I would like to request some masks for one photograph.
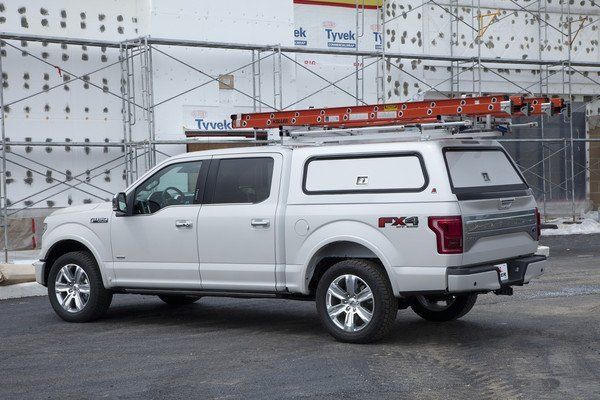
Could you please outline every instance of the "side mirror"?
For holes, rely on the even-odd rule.
[[[126,215],[127,213],[127,207],[126,194],[123,192],[122,192],[115,194],[115,195],[112,200],[112,205],[113,211],[114,211],[119,215]]]

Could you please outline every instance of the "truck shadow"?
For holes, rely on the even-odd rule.
[[[159,330],[164,327],[171,329],[176,325],[179,333],[196,333],[211,332],[217,329],[222,333],[238,331],[244,334],[252,333],[279,334],[293,333],[295,338],[302,337],[329,341],[333,341],[322,327],[313,303],[307,302],[274,300],[202,299],[197,303],[185,306],[174,307],[163,304],[160,300],[148,298],[142,303],[114,304],[105,318],[99,322],[109,324],[129,325],[137,327],[144,324],[147,329]],[[484,341],[491,342],[505,340],[512,337],[524,340],[528,337],[534,338],[542,333],[529,323],[523,326],[502,323],[490,318],[482,319],[475,314],[467,316],[460,320],[441,323],[435,323],[422,320],[410,310],[400,310],[389,337],[378,343],[390,345],[439,344],[465,344]]]

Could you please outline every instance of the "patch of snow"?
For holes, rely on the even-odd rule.
[[[0,286],[0,300],[15,298],[29,297],[34,296],[42,296],[47,295],[47,288],[41,285],[36,282],[28,282],[19,284],[4,286]]]
[[[570,287],[566,287],[561,289],[557,291],[544,291],[522,292],[519,294],[523,297],[530,299],[544,298],[557,297],[566,297],[583,295],[598,294],[600,293],[600,286],[596,285],[581,285],[583,286]]]
[[[538,245],[538,248],[535,254],[538,255],[542,255],[548,257],[550,256],[550,249],[548,246]]]
[[[542,229],[542,236],[570,235],[579,234],[596,234],[600,233],[600,223],[598,211],[584,213],[581,219],[576,223],[567,223],[573,220],[570,218],[561,218],[545,221],[545,223],[550,223],[558,225],[558,229]]]

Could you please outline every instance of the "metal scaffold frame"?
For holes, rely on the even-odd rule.
[[[468,92],[483,94],[481,75],[484,70],[504,80],[511,89],[506,91],[530,95],[549,96],[549,78],[562,75],[563,96],[573,100],[572,77],[576,73],[597,86],[600,82],[584,73],[579,68],[600,68],[600,62],[577,61],[572,59],[572,48],[575,37],[591,25],[573,19],[570,4],[561,5],[561,20],[565,21],[566,33],[552,25],[541,16],[547,13],[546,1],[535,0],[523,6],[516,1],[510,0],[515,9],[532,15],[538,21],[538,39],[540,44],[548,40],[548,29],[558,30],[567,46],[567,58],[551,60],[544,59],[540,49],[538,58],[516,59],[485,57],[481,53],[482,35],[490,26],[501,22],[505,17],[483,13],[480,0],[448,0],[447,5],[434,0],[424,0],[401,14],[393,16],[389,12],[391,0],[383,0],[377,10],[377,22],[382,38],[381,50],[372,51],[359,49],[359,33],[364,31],[364,0],[356,0],[356,46],[352,49],[331,49],[285,46],[278,44],[263,45],[140,37],[120,42],[73,38],[4,33],[0,33],[0,42],[10,51],[18,51],[31,58],[55,68],[60,68],[76,81],[118,64],[121,72],[120,93],[107,92],[121,100],[123,132],[122,140],[115,142],[9,142],[5,122],[5,106],[42,94],[61,86],[60,84],[19,99],[5,100],[3,85],[0,85],[0,126],[2,140],[0,182],[0,205],[4,230],[5,259],[8,260],[8,221],[11,216],[40,202],[17,208],[13,208],[25,199],[13,202],[11,207],[7,204],[6,163],[18,164],[15,154],[8,151],[9,146],[34,146],[109,147],[121,149],[122,154],[108,162],[101,164],[90,170],[125,168],[126,183],[130,184],[143,172],[156,164],[158,154],[167,155],[156,147],[164,145],[198,143],[195,139],[161,141],[156,138],[156,109],[174,99],[214,83],[229,85],[204,70],[202,65],[193,65],[172,54],[167,48],[180,47],[244,52],[249,55],[249,62],[223,74],[232,74],[246,68],[251,68],[251,90],[247,92],[231,86],[232,90],[251,100],[253,111],[288,110],[324,90],[334,88],[357,105],[365,104],[365,89],[364,70],[372,66],[376,69],[375,85],[378,103],[390,98],[385,76],[393,71],[400,71],[429,89],[445,97],[455,97],[468,91],[460,77],[466,73],[472,74],[472,85]],[[575,180],[583,171],[576,172],[575,147],[581,143],[587,144],[598,140],[576,137],[571,116],[567,113],[564,117],[569,124],[568,138],[547,138],[545,134],[545,117],[539,116],[540,137],[533,139],[502,139],[507,142],[521,142],[541,143],[540,161],[523,169],[540,178],[543,207],[546,208],[546,199],[551,200],[558,189],[571,199],[571,216],[576,217]],[[386,34],[387,28],[401,16],[420,10],[429,4],[450,15],[450,50],[448,55],[396,52],[389,49]],[[119,60],[82,75],[74,74],[15,45],[10,41],[27,41],[108,48],[119,52]],[[155,100],[153,59],[157,57],[166,57],[198,73],[204,80],[182,92],[160,100]],[[322,75],[296,60],[295,56],[302,54],[347,56],[356,60],[352,73],[333,79]],[[292,65],[324,83],[321,88],[301,98],[294,98],[284,92],[283,63]],[[403,60],[421,60],[447,63],[449,73],[447,78],[433,86],[401,66]],[[529,85],[521,84],[493,70],[496,65],[529,65],[539,69],[539,75]],[[78,175],[71,179],[56,180],[56,185],[33,193],[37,195],[56,187],[63,186],[57,194],[67,190],[79,190],[88,193],[84,188],[90,186],[107,194],[112,194]],[[569,173],[559,184],[547,175],[548,164],[554,157],[563,157]],[[476,47],[476,56],[460,56],[457,50],[460,29],[468,29]],[[272,75],[273,93],[272,101],[266,99],[263,87],[268,74]],[[467,21],[457,14],[460,5],[470,5],[473,21]],[[144,123],[145,138],[135,138],[133,133],[136,123]],[[53,169],[29,157],[18,155],[27,161],[45,169]],[[344,88],[340,83],[354,77],[354,90]],[[272,61],[272,71],[268,72],[264,61]],[[590,165],[578,166],[586,173],[590,173]],[[89,85],[101,90],[102,86],[87,80]],[[540,164],[543,169],[540,175],[533,170]],[[0,56],[0,77],[3,71],[3,62]]]

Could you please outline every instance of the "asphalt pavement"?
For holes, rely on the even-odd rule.
[[[392,334],[385,341],[370,345],[341,344],[329,337],[321,327],[312,302],[205,298],[193,305],[176,308],[169,307],[153,296],[116,295],[107,317],[94,323],[74,324],[63,322],[53,312],[46,297],[26,298],[0,301],[0,399],[108,398],[265,399],[365,399],[369,398],[386,399],[600,399],[600,234],[543,238],[543,243],[551,246],[550,266],[545,276],[531,284],[515,290],[515,296],[482,295],[470,313],[461,320],[445,323],[432,323],[419,319],[410,309],[399,312]]]

